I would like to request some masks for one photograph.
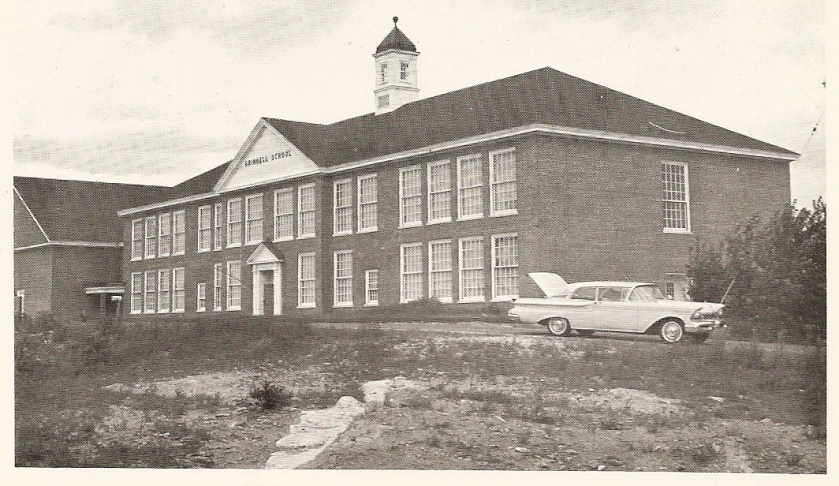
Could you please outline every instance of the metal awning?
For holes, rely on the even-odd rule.
[[[124,284],[105,284],[103,285],[94,285],[85,287],[85,293],[93,295],[96,294],[125,294],[125,288]]]

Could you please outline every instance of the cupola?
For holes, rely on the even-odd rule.
[[[414,44],[397,26],[398,17],[393,17],[394,27],[378,46],[373,56],[375,60],[375,83],[374,92],[375,114],[380,114],[392,111],[403,105],[417,100],[419,91],[417,80],[417,59],[419,54]]]

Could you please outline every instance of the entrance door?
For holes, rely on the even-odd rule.
[[[264,314],[274,314],[274,287],[273,283],[266,283],[263,287],[263,307]]]

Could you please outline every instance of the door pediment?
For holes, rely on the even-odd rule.
[[[283,254],[273,243],[261,242],[251,254],[246,261],[248,265],[254,265],[270,263],[281,263],[285,259]]]

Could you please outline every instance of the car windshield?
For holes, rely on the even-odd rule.
[[[632,301],[637,301],[650,302],[665,298],[658,287],[653,285],[645,285],[643,286],[639,286],[634,289],[630,295],[629,300]]]

